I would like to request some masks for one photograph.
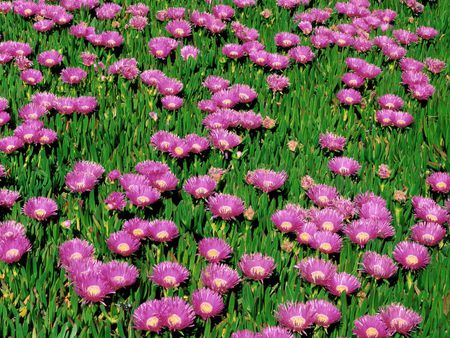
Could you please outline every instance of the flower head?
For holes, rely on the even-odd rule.
[[[368,251],[363,255],[362,262],[364,271],[372,276],[376,279],[387,279],[393,276],[397,271],[397,267],[393,261],[389,256],[385,255],[379,255],[377,252]]]
[[[240,280],[239,274],[234,270],[228,266],[224,264],[219,264],[213,263],[204,268],[201,273],[201,279],[205,286],[209,288],[214,291],[218,292],[222,294],[227,292],[238,284],[239,284]]]
[[[102,265],[100,269],[100,272],[114,290],[116,290],[133,285],[136,281],[139,273],[136,267],[126,262],[116,261],[111,261]]]
[[[393,252],[393,256],[396,261],[406,269],[415,270],[423,268],[429,264],[431,258],[426,247],[417,243],[404,241],[397,244]]]
[[[245,209],[244,202],[238,197],[233,195],[225,194],[214,194],[208,198],[207,203],[209,209],[212,213],[214,217],[219,217],[225,220],[230,220],[235,218],[243,213]]]
[[[137,238],[125,231],[121,230],[110,235],[106,242],[109,249],[113,252],[125,257],[131,255],[138,250],[140,246],[140,242]]]
[[[275,268],[274,258],[265,255],[263,256],[260,252],[255,254],[244,254],[241,258],[238,265],[241,270],[245,276],[251,279],[258,280],[262,280],[270,276]]]
[[[389,337],[386,324],[383,321],[380,315],[366,315],[359,318],[354,321],[355,328],[352,332],[359,338],[384,338]]]
[[[316,299],[307,302],[311,307],[313,312],[315,313],[314,318],[314,323],[319,326],[328,327],[332,324],[338,322],[341,318],[341,313],[335,305],[325,300],[320,299]]]
[[[189,278],[189,271],[185,267],[178,263],[172,262],[163,262],[154,266],[152,274],[149,278],[155,283],[165,288],[173,288],[178,286]]]
[[[151,240],[158,242],[168,242],[175,238],[179,236],[179,231],[177,225],[173,221],[165,220],[156,220],[151,222],[150,223],[149,232],[149,236]]]
[[[29,217],[35,219],[39,221],[43,221],[56,214],[58,207],[55,201],[49,198],[43,197],[33,197],[28,200],[25,204],[23,208],[23,213]]]
[[[395,333],[399,333],[404,335],[408,335],[422,320],[421,316],[412,310],[409,309],[400,304],[392,304],[380,310],[380,314],[381,318],[387,326],[389,335],[393,335]]]
[[[220,315],[220,314],[224,308],[224,302],[221,295],[216,292],[206,288],[195,290],[192,295],[192,300],[193,308],[196,314],[202,318],[203,320]]]
[[[276,313],[276,317],[279,323],[284,327],[290,330],[297,332],[302,333],[312,325],[314,321],[314,314],[310,306],[306,304],[300,303],[289,303],[285,304],[281,304],[279,305]]]
[[[229,257],[232,252],[232,247],[228,243],[221,239],[217,238],[205,238],[200,240],[198,244],[198,248],[199,254],[203,257],[208,261],[212,263],[217,263],[224,260]]]
[[[299,270],[301,277],[311,283],[324,286],[328,284],[336,272],[336,267],[329,261],[324,260],[310,257],[312,258],[306,258],[299,262],[296,266]]]
[[[134,327],[139,330],[154,332],[159,332],[164,326],[163,309],[163,305],[162,301],[158,300],[151,300],[142,304],[134,311],[133,316]]]

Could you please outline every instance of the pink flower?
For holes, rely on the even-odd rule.
[[[210,289],[217,292],[222,294],[226,293],[233,288],[240,282],[240,278],[238,273],[234,270],[228,266],[224,264],[217,264],[213,263],[208,265],[202,270],[201,275],[201,279],[204,285]]]
[[[290,48],[300,43],[300,39],[298,35],[292,33],[286,32],[280,32],[276,34],[275,35],[274,39],[276,46],[277,46],[285,48]]]
[[[11,208],[13,207],[17,200],[20,196],[19,192],[6,189],[0,189],[0,207]]]
[[[209,289],[203,288],[197,290],[193,292],[192,297],[192,302],[195,313],[203,319],[203,320],[220,315],[224,308],[224,302],[221,295],[218,293]]]
[[[368,220],[364,219],[359,219],[361,220],[356,220],[352,222],[345,227],[343,232],[348,236],[353,243],[357,244],[363,248],[370,240],[377,238],[377,230],[378,230],[373,221]]]
[[[338,197],[338,193],[336,189],[336,188],[322,184],[318,184],[313,186],[307,191],[307,195],[314,203],[320,207],[325,207],[329,205]]]
[[[354,325],[355,323],[355,328],[352,332],[359,338],[385,338],[389,337],[386,324],[383,321],[380,315],[366,315],[359,318],[355,320]]]
[[[353,293],[361,287],[360,283],[356,277],[347,273],[343,272],[344,273],[336,273],[328,283],[326,287],[328,291],[334,295],[339,297],[343,293],[348,295]]]
[[[393,261],[389,256],[385,255],[379,255],[378,253],[370,251],[366,251],[362,259],[363,270],[367,273],[372,276],[376,279],[387,279],[393,276],[397,271],[397,267]]]
[[[266,78],[266,80],[268,86],[273,92],[282,91],[290,85],[289,78],[285,76],[274,74],[270,75]]]
[[[153,332],[159,332],[164,326],[163,309],[163,305],[162,301],[158,300],[151,300],[142,304],[134,311],[133,316],[133,321],[136,329],[141,330]]]
[[[352,88],[358,88],[362,86],[365,82],[365,79],[359,75],[355,73],[345,73],[341,78],[342,81],[348,86]]]
[[[442,226],[436,223],[426,222],[421,222],[414,225],[411,229],[411,238],[415,241],[423,245],[432,246],[436,245],[445,237],[446,231]]]
[[[173,262],[163,262],[158,264],[153,267],[152,275],[149,277],[154,283],[159,285],[167,289],[177,287],[189,278],[189,271],[185,267],[180,264]]]
[[[430,58],[426,58],[425,61],[426,66],[428,70],[435,74],[437,74],[441,72],[446,66],[446,64],[444,61],[437,59]]]
[[[393,256],[396,261],[406,269],[415,270],[423,268],[427,266],[430,262],[431,258],[426,247],[422,245],[412,242],[408,242],[404,241],[397,244],[393,252]]]
[[[450,192],[450,176],[448,173],[444,172],[436,172],[427,177],[426,183],[430,185],[433,191],[446,194],[446,193]]]
[[[342,245],[342,241],[341,237],[337,234],[329,231],[316,231],[309,242],[309,245],[313,248],[327,254],[338,253],[340,252]]]
[[[166,30],[175,38],[183,38],[187,37],[191,35],[191,26],[188,21],[176,19],[178,20],[173,20],[169,22],[166,26]]]
[[[125,199],[125,195],[123,193],[117,192],[111,192],[113,193],[109,194],[107,198],[105,198],[104,203],[105,201],[108,210],[123,210],[127,204]]]
[[[345,105],[353,105],[358,104],[360,103],[362,98],[361,94],[357,91],[353,89],[343,89],[338,92],[336,96],[341,103]]]
[[[321,134],[319,138],[319,143],[322,149],[326,149],[332,151],[341,151],[344,149],[346,142],[346,138],[332,133],[328,133],[324,134]]]
[[[396,332],[407,336],[413,328],[419,324],[422,320],[421,316],[415,312],[411,310],[406,308],[400,304],[392,304],[380,310],[380,316],[383,321],[387,326],[388,332],[390,336],[396,333]]]
[[[146,206],[150,205],[154,203],[160,199],[161,195],[159,191],[152,187],[146,186],[139,186],[135,189],[126,192],[126,195],[132,204],[142,208]]]
[[[35,85],[43,81],[43,77],[41,72],[39,70],[33,69],[28,69],[23,71],[22,71],[20,76],[21,80],[25,82],[26,84],[34,86]]]
[[[337,307],[331,303],[325,300],[320,299],[316,299],[307,302],[306,304],[310,305],[314,314],[315,312],[314,319],[314,323],[319,326],[328,327],[332,324],[338,322],[341,318],[341,314]]]
[[[210,133],[210,139],[214,147],[222,151],[223,152],[227,150],[229,150],[237,146],[242,142],[241,138],[237,135],[233,133],[223,129],[215,129],[217,130],[212,130]]]
[[[320,259],[310,257],[304,259],[295,266],[299,271],[302,278],[311,283],[324,286],[327,285],[336,273],[336,268],[331,262]]]
[[[98,302],[102,302],[107,295],[114,292],[112,288],[105,278],[101,275],[95,272],[91,272],[79,275],[75,282],[75,290],[78,295],[84,299],[84,301],[93,303]]]
[[[199,49],[195,47],[190,45],[187,45],[183,47],[180,49],[181,58],[182,57],[184,61],[186,61],[190,58],[195,59],[193,60],[197,59],[198,53],[199,53]]]
[[[132,265],[125,262],[117,261],[111,261],[101,266],[100,271],[101,275],[106,279],[111,287],[115,290],[133,285],[136,281],[138,277],[139,273],[136,267]]]
[[[296,332],[303,333],[313,324],[314,320],[314,314],[310,306],[306,304],[300,303],[293,303],[289,302],[289,303],[279,305],[276,313],[276,317],[279,323],[284,327],[288,329]]]
[[[398,96],[393,94],[386,94],[379,97],[378,98],[378,102],[382,109],[398,110],[402,108],[404,104],[404,102],[401,97]]]
[[[43,221],[56,214],[58,207],[55,201],[49,198],[43,197],[32,197],[25,203],[22,210],[24,214],[31,218],[35,219],[39,221]]]
[[[276,266],[272,257],[265,255],[264,256],[260,253],[256,253],[254,254],[244,254],[241,258],[238,264],[239,267],[245,276],[251,279],[260,281],[269,277],[272,273]]]
[[[0,227],[0,260],[8,264],[14,263],[19,261],[25,253],[31,250],[31,243],[24,234],[24,230],[14,235],[9,236],[2,231],[6,230],[4,225]]]
[[[207,201],[208,208],[212,213],[214,217],[219,217],[225,220],[230,220],[242,214],[245,210],[244,203],[239,197],[233,195],[225,194],[216,194],[209,197]]]
[[[361,169],[361,165],[355,160],[351,158],[345,157],[336,157],[332,159],[331,159],[328,164],[329,169],[334,173],[338,175],[346,176],[350,176],[354,175]]]
[[[161,300],[162,301],[163,315],[164,322],[168,329],[172,331],[181,330],[187,327],[192,326],[195,318],[195,314],[192,306],[182,299],[178,297],[166,297]]]
[[[208,262],[213,263],[218,263],[228,258],[233,250],[229,244],[223,240],[218,238],[203,238],[198,244],[198,250],[200,255],[205,258]]]
[[[40,64],[46,67],[50,68],[57,65],[61,63],[63,58],[61,54],[58,51],[54,50],[51,50],[40,53],[37,58],[39,63]]]
[[[211,177],[207,175],[192,177],[188,179],[185,183],[183,188],[186,192],[190,194],[195,198],[205,198],[209,196],[213,192],[217,185],[215,181]]]
[[[71,84],[77,84],[79,83],[87,77],[87,72],[81,69],[82,68],[78,68],[74,67],[76,68],[66,68],[61,71],[61,80],[66,83]]]
[[[71,266],[74,262],[93,257],[94,251],[94,247],[87,241],[76,238],[75,239],[69,240],[65,242],[59,246],[59,256],[60,264],[66,269]]]
[[[151,223],[142,219],[138,218],[132,218],[134,219],[127,220],[123,225],[122,229],[135,237],[139,239],[142,239],[149,236],[150,235],[150,231]]]
[[[283,171],[279,172],[276,172],[272,170],[260,169],[256,169],[258,170],[248,172],[246,178],[246,182],[256,187],[266,193],[268,193],[278,189],[283,185],[288,177],[287,173]]]
[[[108,247],[111,251],[120,255],[126,257],[131,255],[139,249],[140,245],[140,241],[135,237],[131,235],[127,232],[122,230],[111,234],[109,238],[108,238],[106,242]]]
[[[172,221],[166,220],[156,220],[151,222],[150,221],[149,234],[149,238],[154,241],[159,242],[168,242],[175,238],[179,236],[179,231],[176,224]]]

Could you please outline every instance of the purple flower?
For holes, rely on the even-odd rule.
[[[396,30],[393,30],[393,35],[398,42],[402,44],[408,45],[409,44],[414,43],[418,41],[418,37],[416,34],[406,30],[400,29]]]
[[[352,332],[359,338],[384,338],[389,337],[386,324],[383,321],[380,315],[366,315],[359,318],[355,320],[354,325],[355,323],[355,328]]]
[[[87,72],[80,68],[74,67],[70,68],[66,68],[61,71],[61,80],[66,83],[69,84],[77,84],[79,83],[87,77]]]
[[[390,336],[396,333],[399,333],[407,336],[413,328],[419,324],[422,320],[421,316],[412,310],[409,309],[400,304],[392,304],[380,310],[380,316],[383,321],[387,326],[389,336]]]
[[[32,197],[25,203],[22,210],[24,214],[31,218],[35,219],[39,221],[43,221],[52,216],[55,215],[58,209],[56,202],[49,198],[43,197]]]
[[[446,66],[446,64],[444,61],[437,59],[430,58],[426,58],[425,61],[426,66],[428,70],[435,74],[437,74],[441,72]]]
[[[151,38],[148,44],[149,50],[151,54],[157,58],[161,59],[165,59],[171,52],[173,50],[177,48],[178,44],[179,43],[175,40],[170,38],[164,37]]]
[[[377,252],[368,251],[364,253],[362,260],[363,270],[370,275],[376,279],[387,279],[393,276],[397,272],[397,268],[394,262],[389,256],[385,255],[379,255]]]
[[[415,84],[410,86],[409,89],[411,93],[414,98],[421,101],[425,101],[429,99],[434,93],[435,91],[435,87],[430,84],[426,83],[422,84]]]
[[[90,191],[94,188],[97,183],[97,179],[93,174],[89,172],[77,171],[72,171],[67,174],[65,178],[65,182],[67,187],[73,192],[78,192],[82,193],[83,192]]]
[[[310,306],[306,304],[297,302],[293,303],[289,302],[289,303],[279,305],[276,313],[276,317],[279,323],[284,327],[295,332],[302,333],[312,325],[314,321],[314,314]]]
[[[423,245],[432,246],[436,245],[445,237],[446,231],[442,226],[436,223],[426,222],[421,222],[414,225],[411,229],[411,239]]]
[[[75,284],[75,290],[78,295],[83,298],[84,301],[93,303],[98,302],[102,302],[107,295],[114,292],[112,288],[106,279],[101,275],[96,272],[87,272],[89,273],[82,274],[77,277]]]
[[[201,275],[201,279],[204,285],[212,290],[222,294],[227,293],[231,289],[235,287],[240,281],[239,273],[228,266],[224,264],[218,264],[214,263],[208,265],[202,270]]]
[[[182,299],[178,297],[166,297],[161,299],[162,303],[163,313],[163,317],[165,324],[169,330],[174,331],[183,329],[187,327],[192,326],[195,318],[195,314],[192,306]]]
[[[34,86],[43,81],[43,77],[41,72],[39,70],[33,69],[27,69],[23,71],[22,71],[20,76],[21,80],[25,82],[26,84]]]
[[[346,138],[332,133],[324,133],[326,134],[321,134],[319,138],[319,143],[322,149],[326,149],[328,150],[338,152],[336,151],[341,151],[344,149],[346,142]]]
[[[404,102],[401,97],[398,96],[393,94],[386,94],[379,97],[378,98],[378,102],[382,109],[398,110],[402,108],[404,104]]]
[[[336,189],[336,188],[322,184],[318,184],[313,186],[307,191],[307,195],[314,203],[320,207],[325,207],[329,205],[331,203],[338,197],[338,193]]]
[[[140,246],[140,242],[137,238],[125,231],[121,230],[110,235],[106,242],[108,247],[111,251],[120,255],[126,257],[131,255],[138,250]]]
[[[163,310],[163,306],[162,301],[158,300],[151,300],[142,304],[134,311],[133,316],[134,327],[139,330],[154,332],[159,332],[164,326]]]
[[[152,275],[149,277],[154,283],[163,287],[167,289],[177,287],[189,278],[189,271],[185,267],[178,263],[172,262],[163,262],[158,264],[153,267]]]
[[[111,261],[101,266],[100,271],[101,275],[106,279],[111,287],[115,290],[133,285],[136,281],[138,277],[139,273],[136,267],[126,262],[116,261]]]
[[[225,220],[230,220],[235,218],[243,213],[245,209],[243,200],[237,196],[226,194],[214,194],[207,199],[207,205],[214,217],[219,217]]]
[[[400,65],[401,70],[404,72],[410,71],[415,72],[421,72],[423,69],[425,65],[421,62],[415,59],[411,58],[402,58],[399,63]]]
[[[25,253],[31,250],[31,243],[27,238],[24,233],[17,233],[14,235],[9,236],[4,233],[0,232],[0,260],[8,264],[14,263],[19,261]],[[0,227],[0,230],[4,230],[5,225]]]
[[[15,204],[17,200],[20,196],[19,192],[6,189],[0,189],[0,207],[11,208]]]
[[[448,215],[445,209],[444,209],[435,203],[433,204],[426,204],[422,206],[418,207],[415,207],[415,217],[427,222],[432,222],[437,223],[442,225],[443,224],[448,220]]]
[[[421,26],[416,29],[416,34],[423,39],[427,40],[432,39],[437,36],[439,32],[435,29],[432,27]]]
[[[61,266],[67,269],[71,266],[74,262],[83,260],[89,258],[93,258],[94,251],[94,247],[87,241],[76,238],[71,240],[66,241],[59,246],[59,259]]]
[[[233,8],[227,5],[217,5],[212,8],[212,13],[217,19],[224,20],[229,20],[234,16],[235,12]]]
[[[3,153],[9,154],[13,152],[22,147],[23,147],[24,143],[22,139],[18,137],[14,136],[8,136],[0,139],[0,151],[5,152]]]
[[[319,299],[315,299],[307,302],[306,304],[310,305],[314,314],[315,312],[314,319],[314,323],[319,326],[328,327],[332,324],[338,322],[341,318],[341,314],[337,307],[333,304],[325,300]]]
[[[251,279],[260,281],[269,277],[272,273],[276,266],[272,257],[265,255],[264,256],[260,253],[256,253],[254,254],[244,254],[241,258],[238,264],[239,267],[245,276]]]
[[[95,9],[95,12],[98,19],[103,20],[108,20],[112,19],[120,12],[122,8],[120,5],[113,3],[105,3]]]
[[[214,129],[216,130],[211,130],[210,135],[210,139],[213,146],[223,152],[227,150],[229,150],[237,146],[242,142],[241,138],[237,135],[233,133],[223,129]]]
[[[143,208],[144,207],[152,204],[156,202],[160,199],[161,195],[159,191],[153,187],[145,186],[138,186],[136,189],[127,191],[126,194],[127,197],[133,205]]]
[[[393,251],[393,256],[396,261],[406,269],[415,270],[423,268],[429,264],[431,258],[426,247],[417,243],[404,241],[397,244]]]
[[[205,198],[209,196],[213,192],[216,187],[217,183],[211,177],[207,175],[199,176],[189,178],[185,183],[183,187],[184,190],[195,198]]]
[[[361,287],[360,283],[356,277],[350,274],[344,272],[342,273],[336,273],[328,283],[326,286],[328,291],[334,295],[339,297],[343,293],[347,295],[351,294]]]
[[[288,177],[287,173],[283,171],[279,172],[276,172],[272,170],[260,169],[256,169],[258,170],[248,172],[246,178],[246,182],[256,187],[266,193],[279,189],[285,182]]]
[[[37,58],[37,59],[39,63],[40,64],[46,67],[50,68],[57,65],[61,63],[63,58],[61,54],[58,51],[54,50],[50,50],[40,53]]]
[[[348,86],[352,88],[358,88],[362,86],[365,82],[365,79],[357,74],[349,72],[350,73],[345,73],[341,78],[342,81]]]
[[[215,93],[228,88],[230,83],[229,81],[219,76],[213,76],[211,75],[206,78],[202,84],[207,88],[213,93]]]
[[[285,76],[274,74],[270,75],[265,79],[268,85],[268,86],[273,92],[282,91],[286,88],[290,86],[289,78]]]
[[[311,247],[323,253],[329,254],[336,253],[340,252],[342,245],[342,241],[341,237],[337,234],[329,231],[316,231],[312,237],[309,243]]]
[[[175,238],[179,236],[179,231],[176,224],[172,221],[166,220],[156,220],[151,222],[150,221],[149,234],[149,238],[154,241],[159,242],[168,242]]]
[[[175,38],[183,38],[187,37],[191,35],[191,27],[190,23],[184,20],[176,19],[178,20],[173,20],[169,22],[166,26],[166,31],[170,34]]]
[[[198,250],[200,255],[205,258],[208,262],[213,263],[217,263],[224,260],[229,257],[232,252],[232,247],[228,243],[221,239],[217,238],[203,238],[198,244]]]
[[[130,27],[131,27],[139,31],[143,31],[148,24],[148,20],[147,17],[143,16],[132,16],[134,17],[130,18],[129,23]]]
[[[343,227],[343,222],[344,218],[342,213],[338,211],[331,208],[326,208],[319,210],[313,210],[311,213],[311,221],[316,225],[318,229],[322,231],[337,232]]]
[[[373,221],[365,219],[359,219],[361,220],[356,220],[352,222],[345,227],[343,231],[349,238],[353,243],[357,244],[363,248],[370,240],[377,238],[378,230]]]
[[[224,308],[224,302],[221,295],[218,293],[209,289],[203,288],[197,290],[193,292],[192,296],[192,300],[193,308],[196,314],[202,318],[203,320],[220,315],[220,314]]]
[[[171,111],[179,109],[183,104],[183,99],[180,97],[173,95],[169,95],[164,97],[161,99],[161,102],[164,108]]]
[[[361,165],[355,160],[351,158],[345,157],[335,157],[329,161],[328,166],[331,171],[337,175],[347,176],[351,176],[356,174],[361,168]]]
[[[107,198],[105,198],[104,203],[105,201],[108,210],[123,210],[127,204],[125,199],[125,195],[123,193],[117,192],[111,192],[113,193],[109,194]]]
[[[132,235],[139,239],[142,239],[149,236],[150,235],[150,231],[151,223],[142,219],[138,218],[132,218],[134,219],[127,220],[123,225],[122,229]]]
[[[297,35],[292,33],[286,32],[280,32],[276,34],[275,33],[274,39],[276,46],[277,46],[285,48],[290,48],[300,43],[300,37]]]
[[[311,283],[324,286],[327,285],[332,278],[336,273],[336,268],[330,261],[326,261],[321,259],[309,257],[304,259],[296,265],[296,268],[299,269],[299,272],[302,278]]]
[[[353,105],[358,104],[360,103],[362,98],[361,94],[357,91],[353,89],[341,89],[336,95],[336,96],[341,103],[345,105]]]
[[[284,55],[278,54],[269,53],[267,56],[267,66],[272,69],[277,70],[286,69],[289,65],[290,61],[289,57]]]
[[[180,50],[181,57],[186,61],[190,58],[197,59],[198,53],[199,53],[199,49],[195,47],[190,45],[183,46]]]

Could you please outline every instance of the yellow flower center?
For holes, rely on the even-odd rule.
[[[177,315],[175,314],[173,314],[169,316],[167,320],[169,324],[173,326],[176,325],[180,324],[182,322],[181,318]]]
[[[155,316],[151,316],[153,317],[148,318],[146,322],[146,326],[149,327],[157,327],[158,323],[159,323],[159,319]]]
[[[259,266],[255,266],[250,269],[250,272],[254,275],[260,276],[264,275],[266,271],[263,267]]]
[[[29,82],[34,83],[36,81],[34,77],[28,77],[27,80]]]
[[[39,209],[35,210],[35,213],[36,217],[44,217],[46,215],[46,211],[43,209]]]
[[[436,185],[437,188],[440,189],[445,189],[447,188],[447,184],[444,182],[438,182]]]
[[[175,146],[174,152],[178,155],[182,155],[184,152],[183,148],[182,148],[178,146],[176,148]]]
[[[156,180],[155,183],[159,188],[163,188],[167,187],[167,182],[163,180]]]
[[[143,236],[144,233],[142,229],[138,228],[136,230],[135,228],[132,232],[133,235],[137,237],[142,236]]]
[[[87,288],[87,293],[91,296],[96,296],[101,293],[101,288],[97,285],[92,285],[88,287]]]
[[[220,146],[224,148],[228,148],[229,146],[229,142],[223,139],[222,139],[218,141],[218,143]]]
[[[206,254],[208,258],[215,258],[219,257],[219,251],[215,249],[209,249]]]
[[[283,229],[287,231],[291,229],[292,229],[293,226],[291,222],[285,221],[283,221],[280,226]]]
[[[349,290],[347,286],[343,285],[339,285],[335,287],[337,288],[336,289],[340,294],[344,292],[347,293]]]
[[[393,318],[395,319],[391,320],[391,326],[397,326],[395,327],[401,328],[405,326],[406,324],[407,326],[407,321],[402,318]]]
[[[334,230],[334,224],[332,222],[328,221],[327,221],[322,224],[322,228],[327,231],[331,231]]]
[[[226,286],[227,282],[223,279],[219,278],[215,278],[213,281],[213,282],[217,287],[221,287]]]
[[[412,265],[416,265],[418,263],[418,259],[417,256],[413,255],[408,255],[406,258],[406,260],[407,264]]]
[[[224,99],[222,102],[223,105],[231,105],[232,103],[231,99]]]
[[[328,316],[327,316],[324,314],[317,314],[317,317],[316,318],[319,323],[327,324],[329,320]]]
[[[320,280],[324,279],[325,278],[325,274],[321,271],[315,271],[311,273],[311,276],[314,282],[319,279]]]
[[[368,338],[377,338],[379,335],[379,333],[377,329],[373,327],[369,327],[365,332]]]
[[[368,233],[366,232],[361,232],[357,234],[356,237],[359,242],[364,242],[368,241],[369,237],[370,237]]]
[[[130,246],[126,243],[120,243],[117,247],[117,249],[121,252],[128,252],[130,250]]]
[[[137,201],[141,204],[148,203],[150,201],[148,197],[144,196],[139,196],[137,199]]]
[[[325,242],[325,243],[320,244],[319,249],[323,250],[325,252],[330,252],[332,249],[332,247],[330,243]]]
[[[229,206],[223,206],[219,208],[219,212],[223,214],[228,214],[232,212],[232,208]]]
[[[9,258],[15,258],[19,256],[19,250],[14,248],[10,249],[6,252],[6,257]]]
[[[350,97],[346,97],[345,100],[346,102],[351,103],[354,101],[353,98]]]
[[[203,313],[208,314],[212,312],[213,308],[213,307],[210,303],[206,302],[202,302],[200,305],[200,309]]]
[[[195,193],[199,195],[203,195],[207,193],[209,191],[205,188],[201,187],[199,189],[198,187],[195,191]]]
[[[45,62],[47,65],[53,65],[54,64],[54,60],[52,59],[46,59]]]
[[[115,276],[112,278],[114,282],[119,283],[123,283],[125,282],[125,278],[124,276],[118,275],[119,276]]]
[[[431,234],[424,234],[422,237],[423,240],[426,241],[434,241],[435,239],[435,237]]]
[[[426,217],[426,219],[432,222],[436,222],[438,219],[435,215],[431,214],[427,214]]]
[[[70,260],[78,260],[82,258],[83,257],[81,253],[80,252],[76,252],[74,253],[70,256]]]
[[[33,134],[26,134],[22,137],[26,140],[31,140],[33,138]]]
[[[186,32],[181,28],[176,28],[174,31],[176,35],[180,36],[184,34]]]
[[[293,325],[293,326],[298,328],[303,326],[306,322],[306,320],[302,317],[298,315],[296,316],[292,316],[289,320]]]
[[[157,233],[156,237],[159,239],[165,239],[169,237],[169,235],[167,231],[161,231]]]
[[[327,196],[319,196],[318,199],[321,203],[328,203],[329,201],[329,200]]]
[[[163,279],[164,282],[171,286],[173,286],[177,284],[176,278],[172,276],[165,276]]]
[[[300,237],[301,240],[305,242],[309,242],[309,241],[311,237],[308,233],[304,232],[302,233],[301,233],[299,237]]]

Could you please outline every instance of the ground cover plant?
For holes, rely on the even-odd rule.
[[[133,1],[66,0],[37,2],[17,0],[0,4],[0,337],[139,337],[143,336],[182,337],[445,337],[449,335],[450,271],[448,236],[450,178],[448,152],[450,117],[448,106],[448,10],[446,2],[352,0],[345,2],[315,0]]]

